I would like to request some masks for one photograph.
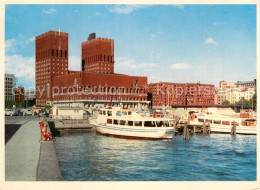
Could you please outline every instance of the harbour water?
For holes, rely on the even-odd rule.
[[[158,141],[124,139],[104,136],[92,132],[78,133],[67,134],[60,137],[56,137],[55,145],[60,168],[64,180],[71,181],[256,181],[256,136],[238,135],[234,137],[228,134],[214,134],[208,135],[196,134],[191,136],[189,141],[184,141],[181,136],[175,136],[172,140]]]

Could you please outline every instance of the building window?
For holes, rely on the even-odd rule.
[[[58,50],[56,50],[56,55],[58,58]]]
[[[104,56],[104,62],[105,60],[105,54]]]
[[[109,63],[109,56],[107,56],[107,60]]]
[[[65,49],[65,59],[67,57],[67,53]]]
[[[60,50],[60,54],[62,58],[62,50]]]
[[[102,61],[102,55],[100,55],[100,61]]]

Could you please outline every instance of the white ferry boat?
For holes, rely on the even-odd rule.
[[[143,139],[155,140],[164,139],[170,139],[174,136],[176,131],[175,128],[175,120],[173,119],[152,117],[146,116],[142,116],[139,114],[126,108],[112,107],[108,107],[106,108],[100,109],[98,114],[96,118],[90,119],[90,124],[94,125],[97,132],[105,135],[109,135],[126,138]]]
[[[245,134],[256,135],[257,133],[257,124],[256,119],[246,118],[235,118],[224,116],[219,115],[215,115],[193,112],[195,113],[191,113],[190,118],[190,125],[203,125],[204,122],[209,122],[210,126],[211,132],[220,133],[230,133],[234,122],[235,122],[236,126],[236,133],[239,134]]]

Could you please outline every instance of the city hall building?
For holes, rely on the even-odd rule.
[[[81,71],[72,71],[68,70],[68,58],[69,54],[68,45],[68,33],[57,31],[50,31],[36,37],[36,50],[35,54],[36,58],[35,69],[36,93],[36,105],[40,105],[53,104],[59,107],[103,107],[107,105],[112,101],[112,105],[119,105],[134,108],[147,108],[149,101],[147,101],[147,77],[131,76],[114,73],[114,40],[105,38],[96,38],[94,33],[90,34],[87,41],[81,44],[82,56],[81,67]]]

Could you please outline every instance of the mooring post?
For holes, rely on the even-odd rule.
[[[233,123],[231,130],[231,135],[234,135],[235,137],[236,133],[236,124],[234,120]]]
[[[184,140],[188,140],[189,138],[189,128],[188,130],[187,122],[185,122],[184,125],[183,134],[183,138]]]
[[[206,132],[206,124],[204,120],[203,125],[203,134],[207,133]]]
[[[186,139],[189,140],[190,138],[189,133],[189,129],[187,124],[186,122],[187,127],[186,131],[187,135],[186,133]]]
[[[183,139],[186,140],[186,133],[187,127],[187,123],[185,121],[183,129]]]

